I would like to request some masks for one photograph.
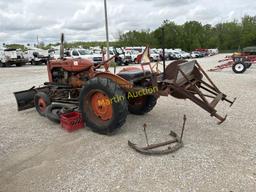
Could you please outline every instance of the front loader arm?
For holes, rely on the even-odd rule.
[[[196,104],[206,111],[212,116],[216,117],[219,121],[219,125],[226,120],[227,115],[223,117],[218,114],[216,109],[215,109],[217,105],[220,101],[224,101],[229,102],[231,107],[237,98],[232,101],[228,99],[226,95],[220,91],[210,78],[198,63],[194,59],[194,61],[185,62],[174,65],[170,64],[166,69],[166,76],[167,78],[163,80],[163,82],[169,90],[170,94],[175,97],[185,99],[189,99]]]

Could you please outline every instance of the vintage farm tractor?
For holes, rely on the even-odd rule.
[[[111,59],[95,67],[89,60],[83,59],[72,59],[64,58],[62,49],[62,58],[57,60],[52,60],[47,64],[49,81],[45,83],[43,87],[32,87],[31,89],[14,93],[17,101],[19,111],[35,107],[39,114],[44,115],[47,107],[52,103],[72,104],[78,107],[87,126],[96,132],[103,134],[110,133],[119,128],[125,123],[128,111],[133,114],[142,115],[152,110],[156,104],[159,97],[170,95],[179,99],[189,99],[197,105],[219,120],[221,124],[226,118],[219,115],[215,108],[219,101],[226,101],[232,105],[234,101],[228,100],[225,94],[220,91],[197,62],[194,60],[189,62],[180,60],[170,63],[162,72],[155,70],[147,57],[148,53],[146,48],[144,52],[143,62],[140,67],[126,67],[117,74],[109,72],[108,67]],[[105,72],[98,68],[104,65]],[[63,47],[64,35],[62,35],[61,42]]]

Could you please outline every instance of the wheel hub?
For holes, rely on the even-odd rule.
[[[106,121],[112,118],[113,111],[112,109],[112,105],[111,101],[107,95],[101,92],[96,92],[92,95],[91,99],[91,103],[92,109],[96,116],[100,118],[101,120]]]
[[[38,103],[39,108],[41,112],[44,112],[45,111],[47,106],[46,102],[43,98],[39,98]]]
[[[241,64],[237,64],[235,67],[236,70],[238,71],[242,71],[244,68],[245,67]]]

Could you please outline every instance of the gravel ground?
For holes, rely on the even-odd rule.
[[[47,80],[46,66],[28,66],[19,68],[0,68],[0,89],[1,93],[0,112],[0,191],[4,192],[25,191],[49,192],[56,191],[130,191],[159,191],[192,192],[197,191],[254,192],[256,188],[256,98],[256,67],[254,66],[244,74],[238,75],[227,69],[221,72],[209,72],[210,76],[222,91],[232,98],[237,96],[237,101],[232,108],[222,102],[218,108],[221,114],[229,113],[228,119],[222,125],[217,125],[215,120],[190,101],[178,100],[171,97],[161,97],[153,111],[143,116],[128,115],[126,124],[113,136],[104,136],[92,132],[87,128],[79,130],[73,133],[68,133],[64,131],[57,125],[38,115],[34,109],[17,112],[15,100],[13,92],[30,88],[34,85],[38,85]],[[127,146],[127,139],[145,146],[142,124],[146,122],[148,126],[149,141],[152,143],[165,140],[170,130],[180,133],[183,115],[187,115],[188,120],[184,138],[184,147],[174,154],[162,156],[144,156],[135,152]],[[199,59],[199,61],[206,70],[212,67],[225,55],[220,55]]]

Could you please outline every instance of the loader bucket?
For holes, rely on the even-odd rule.
[[[169,93],[173,96],[180,99],[189,99],[196,104],[205,110],[210,113],[210,115],[215,117],[220,120],[219,124],[225,121],[226,116],[223,117],[218,114],[215,108],[220,101],[225,101],[231,104],[230,106],[234,103],[235,99],[232,101],[228,100],[226,95],[220,91],[217,87],[202,68],[195,60],[187,62],[188,61],[176,61],[167,66],[165,70],[164,79],[163,83],[166,83],[169,88]]]
[[[48,90],[44,87],[40,88],[36,88],[32,87],[31,89],[17,92],[14,93],[16,99],[18,110],[19,111],[25,110],[31,108],[35,107],[34,106],[34,98],[35,94],[39,91],[44,91]]]

